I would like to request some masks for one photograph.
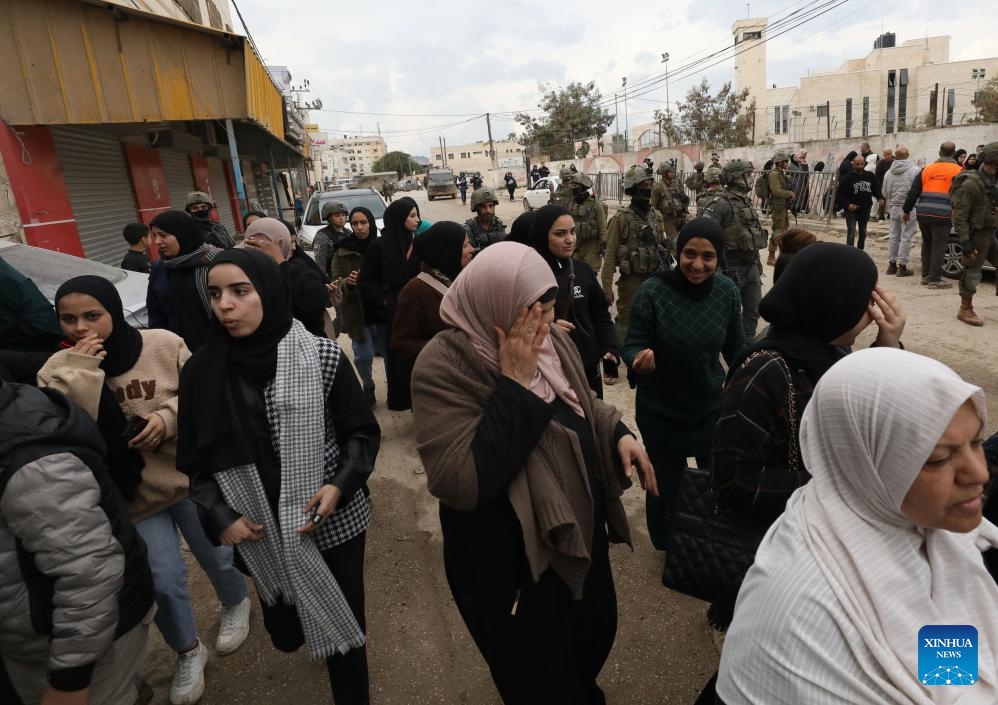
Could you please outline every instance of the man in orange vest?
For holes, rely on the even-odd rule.
[[[932,289],[952,288],[952,283],[942,281],[943,259],[951,228],[951,218],[952,206],[949,194],[952,179],[962,171],[954,156],[956,149],[954,142],[946,141],[939,148],[939,159],[923,168],[914,180],[903,207],[902,222],[907,223],[914,208],[922,237],[921,253],[922,267],[922,283]]]

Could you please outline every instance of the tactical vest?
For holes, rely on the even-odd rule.
[[[570,209],[570,213],[575,221],[577,238],[581,242],[589,241],[598,237],[597,220],[598,207],[596,201],[590,196],[581,205],[573,200]]]
[[[473,246],[477,249],[483,249],[489,245],[506,240],[506,232],[504,223],[498,217],[494,217],[492,226],[488,231],[482,230],[477,218],[470,218],[465,224],[469,231],[469,238]]]
[[[705,191],[699,195],[696,201],[697,213],[698,216],[703,215],[705,208],[719,196],[722,190],[721,188]]]
[[[617,263],[622,275],[649,275],[668,271],[671,259],[668,240],[663,232],[659,232],[654,217],[643,218],[630,207],[613,217],[622,219],[622,230],[617,252]],[[654,209],[649,209],[649,217],[654,213]]]
[[[715,193],[711,203],[724,200],[731,210],[732,217],[729,223],[721,223],[724,228],[723,241],[726,250],[751,252],[766,248],[768,244],[768,233],[762,226],[749,198],[736,192],[723,188]]]

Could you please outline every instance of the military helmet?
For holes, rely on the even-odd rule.
[[[494,190],[487,188],[481,188],[473,191],[470,201],[471,211],[475,212],[478,206],[491,202],[498,205],[499,201]]]
[[[630,189],[635,187],[642,182],[652,178],[645,167],[641,165],[634,165],[627,170],[623,177],[623,187],[626,193]]]
[[[720,161],[720,157],[718,153],[715,152],[711,154],[711,160],[714,161]]]
[[[717,166],[710,166],[704,170],[704,183],[709,184],[720,183],[722,175],[722,168]]]
[[[592,180],[585,174],[578,172],[574,172],[569,175],[567,182],[571,184],[577,184],[583,186],[587,189],[591,189],[593,185]]]
[[[655,171],[659,174],[663,176],[667,173],[671,172],[675,172],[674,166],[669,162],[662,162]]]
[[[340,212],[347,213],[349,212],[343,203],[338,201],[327,201],[322,204],[320,212],[321,219],[325,221],[332,215]]]
[[[774,163],[779,163],[789,161],[789,155],[784,151],[777,151],[775,154],[773,159]]]
[[[697,171],[702,172],[704,168],[705,165],[703,161],[698,161],[694,163],[694,169]]]
[[[195,204],[201,203],[205,203],[213,208],[215,205],[210,195],[201,191],[192,191],[186,195],[185,207],[189,207]]]
[[[998,142],[993,142],[984,146],[984,147],[977,156],[978,158],[978,162],[984,164],[984,163],[991,164],[998,162]]]
[[[563,165],[559,171],[559,176],[562,181],[566,181],[573,173],[569,165]]]
[[[739,159],[730,160],[723,168],[722,173],[722,183],[736,191],[745,192],[750,189],[748,178],[755,169],[751,161]]]

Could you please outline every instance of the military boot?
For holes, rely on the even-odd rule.
[[[979,327],[984,325],[983,321],[975,312],[972,305],[973,295],[961,295],[961,305],[957,316],[958,320],[972,326]]]
[[[898,265],[896,277],[907,277],[915,275],[910,269],[908,269],[906,265]]]

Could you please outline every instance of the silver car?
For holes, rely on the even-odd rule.
[[[61,284],[74,277],[84,275],[96,275],[106,278],[114,284],[122,301],[125,320],[135,328],[145,328],[148,324],[146,301],[148,285],[148,274],[128,271],[98,262],[51,250],[21,244],[0,241],[0,257],[9,265],[31,279],[47,299],[54,303],[55,294]]]

